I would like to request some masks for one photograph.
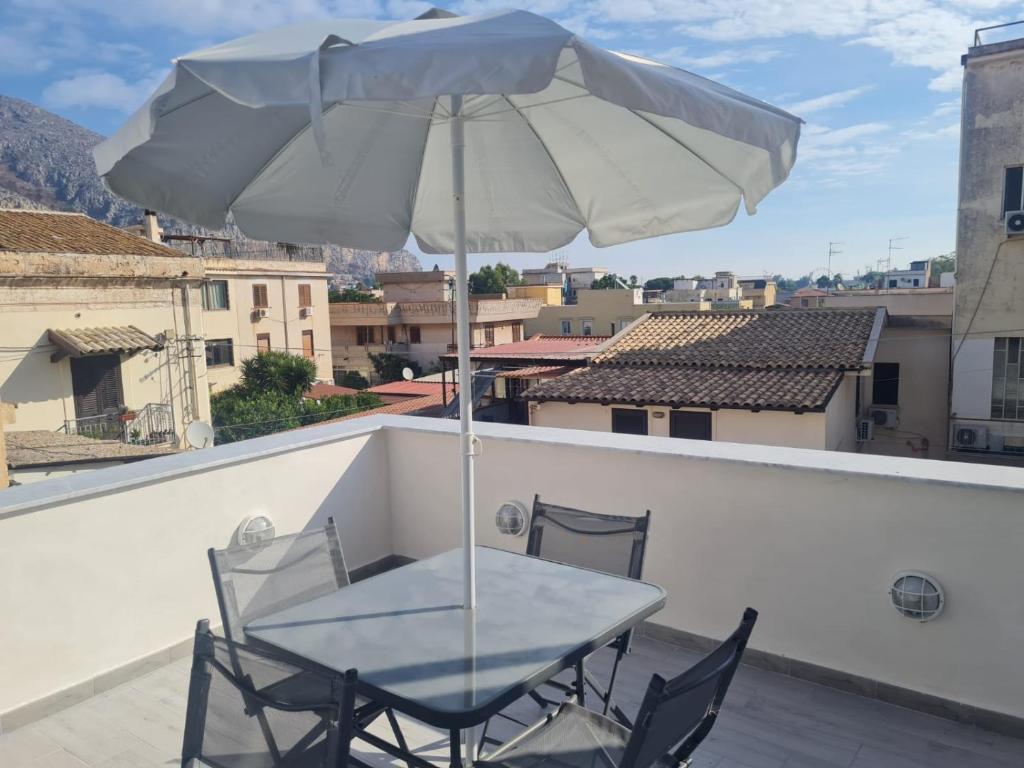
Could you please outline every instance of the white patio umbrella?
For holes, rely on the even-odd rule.
[[[453,253],[456,266],[462,511],[465,555],[465,607],[475,606],[473,459],[478,446],[472,431],[469,312],[466,252],[546,252],[570,243],[584,228],[596,247],[723,225],[732,220],[742,200],[749,215],[764,196],[785,180],[795,160],[801,120],[774,107],[679,69],[595,47],[550,20],[521,10],[457,17],[436,10],[414,21],[322,20],[252,35],[184,56],[146,104],[114,135],[95,149],[97,167],[112,191],[133,202],[212,228],[223,226],[228,215],[251,238],[295,242],[327,242],[371,250],[401,249],[411,232],[425,253]]]

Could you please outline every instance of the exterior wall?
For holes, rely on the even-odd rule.
[[[826,414],[815,413],[801,414],[773,411],[754,412],[730,409],[711,410],[712,441],[772,445],[802,448],[823,449],[826,444]],[[530,404],[530,422],[531,426],[604,432],[611,433],[611,406],[589,403],[576,403],[545,402]],[[669,407],[647,407],[649,436],[668,436],[670,427]],[[665,418],[653,418],[650,413],[663,412]],[[847,420],[853,423],[853,409],[851,404]],[[833,427],[838,445],[840,428]],[[839,418],[837,413],[828,415],[828,419]],[[850,427],[851,435],[856,428]],[[680,409],[693,411],[703,409]],[[633,408],[623,404],[622,408]],[[845,447],[840,450],[853,450]]]
[[[449,279],[454,280],[455,272],[432,272],[379,274],[377,278],[382,287],[384,302],[448,302],[452,300],[452,292],[449,288]]]
[[[172,404],[178,437],[182,436],[186,425],[195,419],[211,420],[203,343],[194,344],[197,411],[193,412],[189,391],[190,383],[184,340],[185,328],[180,292],[169,280],[60,277],[58,285],[51,280],[26,286],[24,280],[0,277],[0,335],[4,346],[18,352],[0,358],[0,400],[17,405],[16,420],[8,430],[56,430],[75,417],[70,360],[66,357],[53,364],[49,357],[56,349],[47,338],[47,329],[134,325],[150,335],[168,334],[166,349],[122,356],[121,373],[125,406],[136,410],[150,403]],[[192,307],[193,335],[203,335],[199,290],[194,283],[189,292]]]
[[[992,337],[999,336],[1020,336],[1024,322],[1024,239],[1005,237],[1002,206],[1005,167],[1024,164],[1024,44],[1019,40],[971,49],[966,56],[963,87],[957,247],[956,299],[952,346],[954,351],[951,422],[978,419],[975,423],[1001,435],[1024,433],[1024,422],[991,420]]]
[[[885,307],[889,316],[907,316],[952,318],[954,306],[953,289],[937,289],[921,289],[894,291],[878,290],[844,291],[821,298],[821,305],[827,308],[845,309],[871,307]]]
[[[743,297],[751,300],[754,309],[763,309],[767,306],[777,303],[777,285],[772,281],[767,281],[765,288],[753,288],[754,281],[741,281],[739,283],[742,290]]]
[[[552,306],[558,306],[562,305],[562,289],[561,285],[522,285],[520,286],[509,286],[507,289],[507,296],[511,299],[517,298],[538,299],[545,305]]]
[[[856,393],[860,378],[853,374],[846,374],[826,408],[825,417],[825,437],[824,446],[827,451],[857,451],[857,404]]]
[[[257,335],[270,334],[271,350],[303,354],[302,331],[312,330],[318,380],[333,381],[331,328],[328,298],[328,277],[323,265],[306,262],[265,262],[226,258],[205,260],[207,278],[211,280],[226,280],[228,284],[228,310],[203,310],[207,339],[233,339],[234,365],[220,365],[209,368],[209,377],[214,393],[238,383],[241,362],[257,353]],[[252,285],[267,285],[269,317],[258,319],[253,313]],[[310,285],[313,314],[309,317],[299,316],[299,285]]]
[[[637,514],[652,510],[652,529],[644,577],[668,590],[667,606],[652,621],[709,637],[726,637],[748,604],[762,612],[751,647],[915,690],[1016,715],[1024,715],[1024,666],[1014,663],[1024,631],[1024,615],[1006,607],[1017,605],[1018,580],[1006,577],[1017,568],[1024,529],[1024,484],[1018,471],[1012,468],[651,438],[487,424],[476,425],[485,449],[475,462],[478,543],[524,551],[527,538],[502,536],[495,529],[493,516],[501,503],[515,499],[529,506],[535,493],[543,499],[604,513]],[[391,505],[396,553],[418,558],[459,545],[457,425],[423,420],[423,428],[388,431]],[[926,625],[901,618],[888,601],[889,579],[907,567],[933,574],[948,591],[944,615]]]

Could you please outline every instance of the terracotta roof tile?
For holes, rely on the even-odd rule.
[[[508,358],[536,360],[563,360],[584,358],[593,353],[597,347],[611,338],[607,336],[584,336],[580,335],[564,336],[538,334],[525,340],[492,346],[473,349],[471,353],[471,359],[485,359]],[[451,359],[457,358],[453,352],[445,356]]]
[[[640,368],[635,366],[596,365],[589,368],[580,369],[561,377],[541,382],[527,391],[526,398],[531,401],[590,402],[606,404],[656,405],[761,410],[818,411],[824,409],[843,376],[839,370],[822,370],[667,367]]]
[[[357,395],[360,390],[328,383],[318,382],[313,384],[309,391],[303,395],[308,399],[312,399],[317,400],[332,396]]]
[[[75,357],[116,353],[124,353],[128,354],[144,350],[163,350],[163,343],[134,326],[118,326],[116,327],[92,327],[69,329],[48,329],[49,340],[65,354]]]
[[[37,211],[0,209],[0,251],[35,253],[52,253],[116,255],[166,256],[181,258],[183,253],[95,220],[83,214]]]
[[[594,358],[595,363],[613,363],[619,365],[687,365],[721,367],[776,368],[832,368],[853,369],[862,368],[865,350],[875,319],[875,309],[857,310],[817,310],[799,311],[654,313],[643,321],[636,323],[613,345]]]

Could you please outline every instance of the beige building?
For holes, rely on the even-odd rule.
[[[328,275],[322,249],[316,246],[258,243],[239,244],[226,239],[162,234],[163,238],[180,250],[201,256],[206,271],[201,300],[206,342],[206,356],[210,387],[214,393],[238,383],[241,362],[261,351],[279,351],[303,355],[316,362],[318,381],[333,382],[328,303]]]
[[[1019,33],[1019,26],[986,32],[962,59],[964,67],[960,153],[959,203],[957,219],[957,265],[952,340],[953,377],[950,410],[950,444],[954,457],[1024,461],[1024,377],[1020,351],[1024,345],[1024,236],[1024,106],[1024,38],[1005,40],[1006,33]],[[988,34],[1005,41],[983,44]]]
[[[858,450],[858,381],[869,374],[877,339],[885,321],[885,309],[813,312],[658,313],[645,316],[601,350],[588,367],[536,385],[525,393],[531,425],[838,451]]]
[[[507,286],[506,293],[508,299],[538,299],[546,306],[559,306],[563,304],[563,290],[561,285],[527,285]]]
[[[777,286],[774,280],[763,278],[742,278],[738,280],[738,284],[742,291],[743,298],[751,300],[753,309],[762,309],[777,304]]]
[[[14,406],[13,422],[7,425],[8,431],[79,435],[132,444],[158,443],[180,447],[186,427],[195,420],[209,421],[210,413],[200,294],[205,271],[201,260],[76,214],[32,211],[0,211],[0,344],[0,400]]]
[[[439,358],[455,345],[454,272],[436,270],[422,272],[378,273],[376,277],[383,290],[382,302],[374,303],[333,303],[329,305],[331,343],[335,369],[339,371],[355,370],[367,377],[372,371],[371,354],[393,353],[403,355],[426,370],[438,367]],[[538,298],[480,299],[470,301],[471,343],[474,348],[492,346],[523,340],[524,322],[535,318],[542,305]]]
[[[860,450],[865,453],[925,458],[941,458],[945,457],[948,428],[948,411],[950,344],[953,307],[953,289],[931,288],[842,291],[821,298],[822,306],[835,309],[885,308],[888,320],[880,335],[872,366],[872,376],[861,380],[860,402],[864,405],[861,418],[870,424],[863,428]]]

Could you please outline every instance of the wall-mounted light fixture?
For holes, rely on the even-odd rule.
[[[503,534],[513,536],[521,536],[527,529],[528,513],[524,504],[518,501],[509,501],[502,504],[496,513],[495,522],[498,531]]]
[[[273,540],[275,533],[275,527],[273,522],[268,516],[260,514],[247,517],[240,524],[236,533],[236,541],[239,546],[251,546]]]
[[[921,622],[927,622],[941,614],[945,604],[944,590],[936,579],[926,574],[915,571],[902,571],[895,576],[889,591],[891,602],[900,614],[907,618]]]

